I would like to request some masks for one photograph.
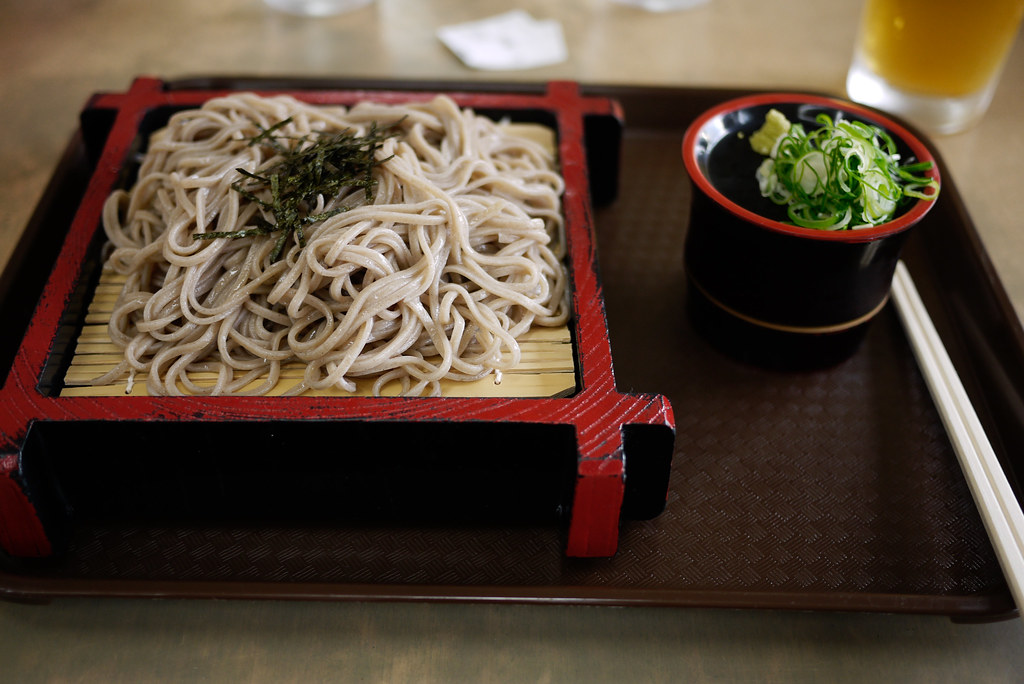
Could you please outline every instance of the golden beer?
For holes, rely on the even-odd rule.
[[[998,73],[1013,41],[1024,11],[1024,0],[866,0],[858,46],[858,55],[865,67],[896,89],[919,95],[939,97],[960,97],[983,91]]]

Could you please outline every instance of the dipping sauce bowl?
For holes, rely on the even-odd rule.
[[[755,172],[765,157],[751,149],[750,136],[764,124],[767,112],[774,108],[809,131],[820,126],[815,120],[819,114],[876,125],[886,131],[897,145],[901,163],[932,161],[932,170],[922,173],[939,181],[939,170],[926,146],[906,128],[877,112],[841,100],[804,94],[762,93],[724,102],[701,115],[686,130],[681,151],[693,191],[684,254],[690,316],[699,333],[722,351],[754,365],[793,370],[821,368],[841,362],[857,351],[872,320],[887,303],[895,267],[909,232],[935,204],[935,199],[908,199],[888,222],[873,227],[830,231],[788,224],[785,208],[762,196]]]

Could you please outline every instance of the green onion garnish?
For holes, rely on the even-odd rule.
[[[857,229],[878,225],[892,219],[898,207],[909,198],[933,200],[938,194],[939,182],[923,174],[933,166],[932,161],[901,164],[895,143],[889,134],[879,127],[856,121],[832,120],[827,114],[819,114],[814,120],[821,126],[809,132],[798,122],[779,134],[756,174],[762,195],[785,207],[790,221],[799,226],[823,230]]]

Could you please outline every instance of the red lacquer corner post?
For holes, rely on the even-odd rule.
[[[53,552],[53,548],[36,509],[22,486],[17,455],[9,454],[0,459],[0,548],[13,557],[34,558],[47,557]]]

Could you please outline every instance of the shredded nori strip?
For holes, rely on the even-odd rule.
[[[268,211],[274,218],[273,224],[257,214],[252,221],[253,227],[235,231],[217,231],[192,234],[194,239],[239,238],[280,233],[270,255],[272,263],[280,258],[289,239],[293,234],[300,248],[305,246],[304,228],[347,210],[345,206],[310,215],[308,208],[315,205],[319,194],[327,198],[338,196],[343,190],[363,187],[367,203],[372,201],[375,184],[372,171],[381,161],[376,160],[376,152],[387,138],[397,135],[400,121],[381,130],[374,121],[366,135],[357,135],[350,129],[335,133],[316,132],[298,137],[276,134],[279,129],[291,122],[290,117],[264,129],[249,140],[249,145],[268,145],[283,158],[255,173],[239,168],[235,170],[245,178],[232,184],[232,189]]]

